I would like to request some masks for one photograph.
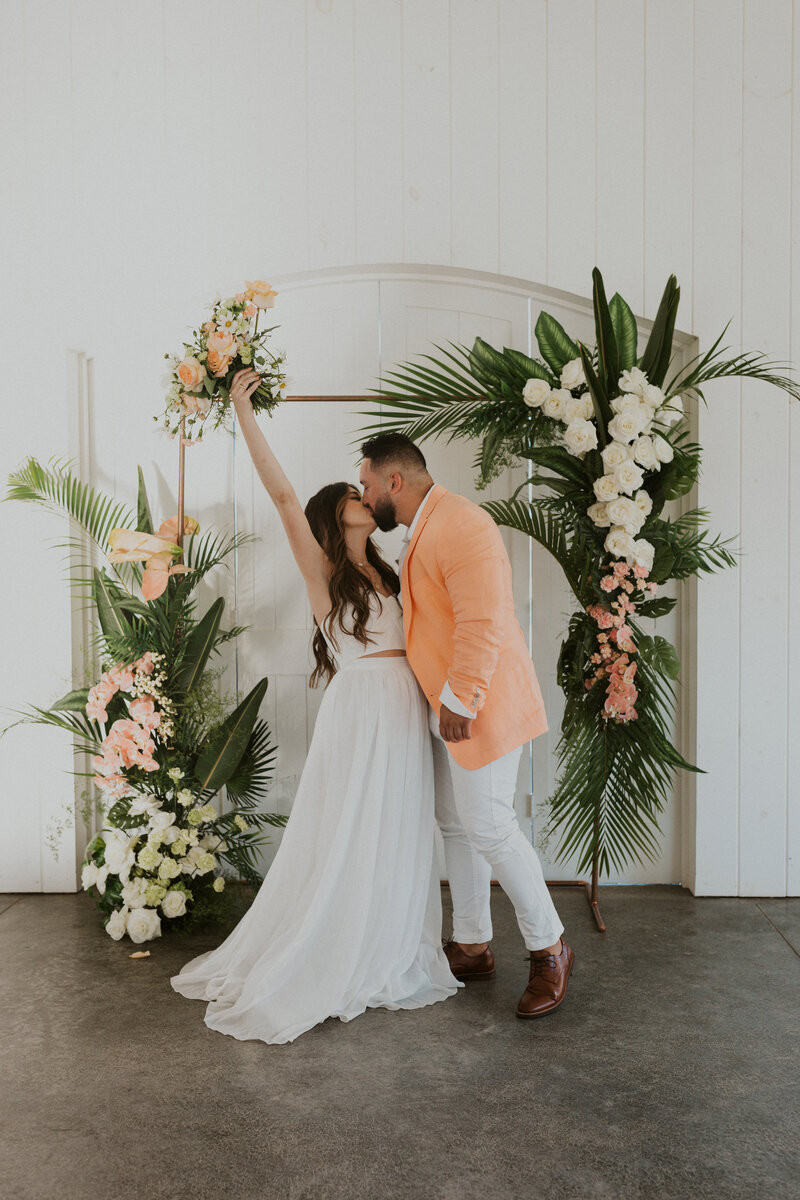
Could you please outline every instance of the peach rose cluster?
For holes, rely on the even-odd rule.
[[[629,621],[636,611],[636,601],[655,596],[658,584],[648,580],[648,570],[640,565],[632,566],[625,561],[614,561],[607,569],[600,581],[601,590],[610,597],[608,605],[598,604],[587,606],[587,613],[596,622],[598,650],[590,657],[594,670],[584,685],[588,691],[601,681],[606,682],[606,696],[602,713],[603,717],[622,723],[637,719],[638,715],[635,706],[639,694],[634,682],[638,664],[631,658],[637,651]]]
[[[184,357],[168,356],[170,371],[167,377],[165,427],[172,437],[181,430],[185,441],[199,440],[205,421],[216,405],[218,420],[227,412],[232,375],[240,368],[254,366],[263,379],[256,407],[268,407],[280,397],[280,391],[285,381],[281,371],[283,357],[266,351],[264,343],[270,330],[257,331],[259,311],[273,308],[278,293],[267,281],[259,279],[246,282],[245,290],[215,302],[212,307],[212,317],[194,330],[191,342],[184,343]]]
[[[125,773],[132,768],[139,768],[149,773],[160,769],[155,757],[156,746],[152,735],[157,729],[161,738],[169,737],[173,731],[170,703],[162,693],[161,686],[165,677],[159,666],[163,656],[148,651],[132,664],[118,664],[102,674],[100,681],[89,690],[86,707],[87,717],[103,724],[108,720],[107,706],[117,693],[121,691],[132,698],[126,700],[129,716],[115,720],[101,743],[100,752],[91,759],[95,773],[94,780],[102,790],[115,800],[131,793],[131,788]]]

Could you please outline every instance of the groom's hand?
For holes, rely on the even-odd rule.
[[[456,713],[449,709],[446,705],[442,704],[439,715],[439,729],[441,737],[447,742],[457,742],[470,739],[472,720]]]

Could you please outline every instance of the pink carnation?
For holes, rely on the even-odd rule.
[[[618,585],[613,575],[606,575],[601,579],[600,584],[601,588],[606,592],[612,592]]]
[[[600,609],[595,619],[596,619],[598,625],[601,630],[608,630],[612,628],[614,623],[614,619],[612,615],[608,610]]]
[[[614,574],[617,578],[625,577],[630,574],[630,566],[624,561],[617,561],[613,563],[612,569]]]
[[[657,590],[657,586],[658,586],[656,582],[648,582],[647,589],[651,596],[655,595]]]

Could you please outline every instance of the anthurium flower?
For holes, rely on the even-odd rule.
[[[190,569],[184,564],[171,562],[175,556],[182,554],[182,548],[177,544],[178,528],[178,517],[176,516],[163,522],[155,534],[120,529],[112,531],[108,537],[112,550],[108,557],[110,562],[135,561],[145,561],[145,569],[142,576],[142,596],[148,602],[157,598],[165,591],[171,575],[185,573]],[[184,536],[196,533],[199,528],[198,522],[193,518],[186,516],[183,526]]]
[[[115,529],[108,535],[111,552],[108,557],[110,562],[114,563],[126,561],[145,561],[157,554],[167,553],[172,556],[181,552],[180,547],[174,544],[174,538],[168,540],[162,536],[124,529]]]

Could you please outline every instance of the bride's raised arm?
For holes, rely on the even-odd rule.
[[[331,564],[314,536],[296,493],[258,425],[249,397],[259,384],[259,377],[253,370],[245,369],[235,375],[231,391],[231,399],[234,405],[240,429],[249,450],[255,469],[275,505],[285,530],[295,559],[306,583],[312,608],[319,625],[330,609],[329,583]]]

